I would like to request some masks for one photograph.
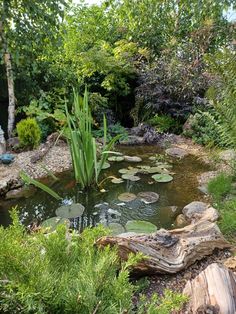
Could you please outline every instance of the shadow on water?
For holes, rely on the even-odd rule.
[[[85,211],[82,217],[71,220],[71,225],[75,228],[81,230],[88,226],[94,226],[101,221],[105,225],[111,222],[117,222],[124,225],[128,220],[136,219],[149,221],[155,224],[158,228],[163,227],[168,229],[173,228],[173,222],[184,206],[194,200],[202,200],[204,196],[198,189],[197,176],[201,173],[209,170],[209,166],[202,164],[195,156],[188,156],[180,160],[174,159],[170,159],[174,180],[168,183],[161,183],[153,182],[150,174],[138,174],[142,179],[136,182],[126,181],[120,184],[113,184],[108,178],[101,187],[107,191],[103,193],[96,189],[92,189],[87,192],[81,191],[76,187],[72,172],[66,172],[58,175],[60,181],[54,182],[47,178],[42,181],[48,184],[63,197],[63,201],[58,201],[39,189],[34,195],[27,199],[22,199],[11,201],[5,201],[0,204],[0,223],[7,226],[10,222],[9,213],[10,208],[17,205],[20,214],[20,218],[23,223],[27,225],[34,221],[38,223],[48,218],[55,216],[55,210],[63,204],[68,204],[72,202],[81,202],[85,207]],[[140,156],[143,161],[139,164],[146,165],[152,165],[152,163],[148,158],[153,155],[163,153],[157,146],[134,146],[132,147],[118,147],[123,154]],[[144,191],[152,191],[161,195],[157,203],[147,205],[138,199],[125,203],[118,200],[118,195],[125,192],[137,194]],[[118,170],[129,166],[136,167],[138,164],[125,162],[113,162],[110,168],[104,171],[103,177],[112,176],[120,177]]]

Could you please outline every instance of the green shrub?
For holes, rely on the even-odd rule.
[[[189,120],[190,128],[189,130],[184,131],[184,135],[192,138],[196,143],[210,147],[214,146],[223,147],[221,148],[227,147],[231,147],[231,143],[229,135],[222,126],[220,117],[217,114],[212,108],[211,110],[207,111],[199,111],[192,116]]]
[[[173,132],[179,132],[181,128],[179,121],[176,119],[175,119],[168,115],[160,115],[156,114],[156,115],[147,121],[147,123],[156,128],[157,131],[161,133],[170,131]]]
[[[208,182],[208,192],[212,195],[214,200],[218,202],[220,201],[230,192],[232,183],[232,177],[226,174],[222,173]]]
[[[27,148],[35,148],[39,145],[41,137],[41,131],[39,126],[37,122],[34,118],[28,118],[20,121],[16,126],[19,139],[20,142],[20,146]]]
[[[0,234],[1,238],[0,247],[0,313],[19,313],[23,314],[34,313],[46,314],[63,313],[103,314],[130,313],[132,308],[132,297],[135,287],[129,281],[129,267],[140,260],[140,256],[131,256],[127,262],[120,264],[115,250],[108,247],[104,249],[99,249],[94,246],[94,242],[98,237],[106,235],[107,231],[102,226],[92,229],[86,229],[81,235],[75,234],[70,235],[70,241],[66,235],[66,230],[63,225],[55,232],[46,237],[40,232],[30,235],[21,225],[15,212],[13,212],[13,225],[7,228],[0,227]]]
[[[119,123],[114,124],[109,126],[108,125],[107,132],[108,130],[107,139],[110,140],[114,137],[118,135],[120,135],[120,140],[123,140],[128,138],[128,133],[124,127]],[[93,130],[93,135],[97,138],[102,138],[104,133],[104,129],[105,128],[101,127],[97,130]]]

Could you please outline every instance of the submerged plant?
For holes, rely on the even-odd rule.
[[[112,139],[108,144],[107,141],[107,125],[105,115],[103,118],[103,127],[104,131],[103,136],[103,145],[100,160],[98,160],[97,153],[98,147],[92,133],[92,117],[88,102],[88,94],[87,89],[85,89],[84,98],[80,97],[77,92],[74,92],[73,114],[68,112],[68,107],[66,106],[67,123],[69,128],[68,142],[69,142],[75,179],[77,183],[79,183],[82,189],[86,188],[94,184],[98,184],[99,175],[108,157],[108,152],[120,136],[118,135]]]

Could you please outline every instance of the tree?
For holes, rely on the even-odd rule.
[[[8,137],[11,137],[13,132],[15,115],[16,101],[14,86],[14,81],[15,75],[14,71],[18,64],[30,62],[30,63],[34,64],[34,59],[30,59],[29,56],[33,54],[41,47],[54,39],[59,24],[63,16],[64,7],[66,4],[66,0],[37,0],[33,1],[27,0],[1,0],[0,15],[0,52],[6,71],[9,101],[8,118]]]

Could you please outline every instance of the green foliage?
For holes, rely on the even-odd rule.
[[[95,240],[108,232],[102,227],[87,229],[80,235],[75,233],[67,235],[65,226],[59,226],[56,232],[52,233],[45,237],[41,232],[29,235],[21,225],[15,212],[13,212],[13,225],[7,228],[0,227],[1,242],[0,247],[0,313],[12,313],[31,314],[78,313],[117,314],[125,312],[130,313],[132,308],[132,295],[135,287],[129,282],[129,268],[140,260],[141,256],[131,256],[127,262],[120,264],[115,249],[108,248],[100,249],[94,246]]]
[[[236,97],[236,54],[234,50],[227,50],[221,51],[212,56],[207,58],[208,64],[211,72],[215,77],[216,81],[214,85],[209,89],[207,94],[216,111],[219,115],[221,119],[221,125],[224,132],[228,134],[228,143],[232,146],[236,147],[236,105],[235,101]]]
[[[217,176],[217,177],[210,180],[208,184],[208,191],[218,203],[220,201],[230,192],[231,188],[232,180],[232,176],[230,176],[224,173],[222,173]]]
[[[98,184],[99,176],[103,166],[107,159],[108,155],[107,151],[110,151],[115,142],[120,138],[119,134],[115,137],[107,144],[107,128],[105,115],[104,120],[103,147],[100,160],[97,159],[97,153],[98,147],[92,133],[92,118],[88,103],[88,94],[86,88],[83,99],[74,91],[73,115],[68,112],[68,108],[66,107],[67,122],[69,129],[68,141],[69,141],[75,178],[75,179],[81,186],[83,189],[88,187],[95,183]]]
[[[151,300],[149,300],[144,296],[141,297],[140,304],[138,304],[138,309],[137,313],[140,314],[169,314],[175,311],[181,310],[181,309],[186,301],[187,302],[188,298],[180,293],[176,293],[170,290],[165,290],[164,295],[161,299],[155,293],[151,298]]]
[[[124,127],[119,124],[121,123],[115,123],[117,124],[110,125],[107,129],[107,139],[110,140],[114,137],[118,135],[120,135],[120,138],[118,139],[122,140],[127,139],[128,135],[128,133]],[[102,138],[104,133],[104,129],[105,128],[101,127],[97,130],[93,130],[93,133],[96,138]]]
[[[146,122],[149,124],[155,127],[158,132],[162,133],[170,131],[175,133],[179,131],[181,127],[180,128],[180,123],[175,119],[170,116],[166,115],[159,115],[157,114]]]
[[[236,239],[236,198],[234,198],[234,199],[230,201],[226,201],[222,203],[219,203],[217,207],[221,215],[219,222],[219,226],[222,232],[227,238],[235,243]]]
[[[199,111],[192,116],[191,116],[188,121],[191,129],[184,131],[184,135],[192,138],[196,143],[208,146],[209,147],[216,146],[224,148],[225,147],[233,147],[233,142],[231,137],[227,130],[222,123],[221,117],[215,110],[211,109],[208,111]]]
[[[19,138],[20,146],[26,148],[35,148],[39,145],[41,137],[41,131],[38,125],[36,120],[32,118],[22,119],[16,126],[17,132]]]

